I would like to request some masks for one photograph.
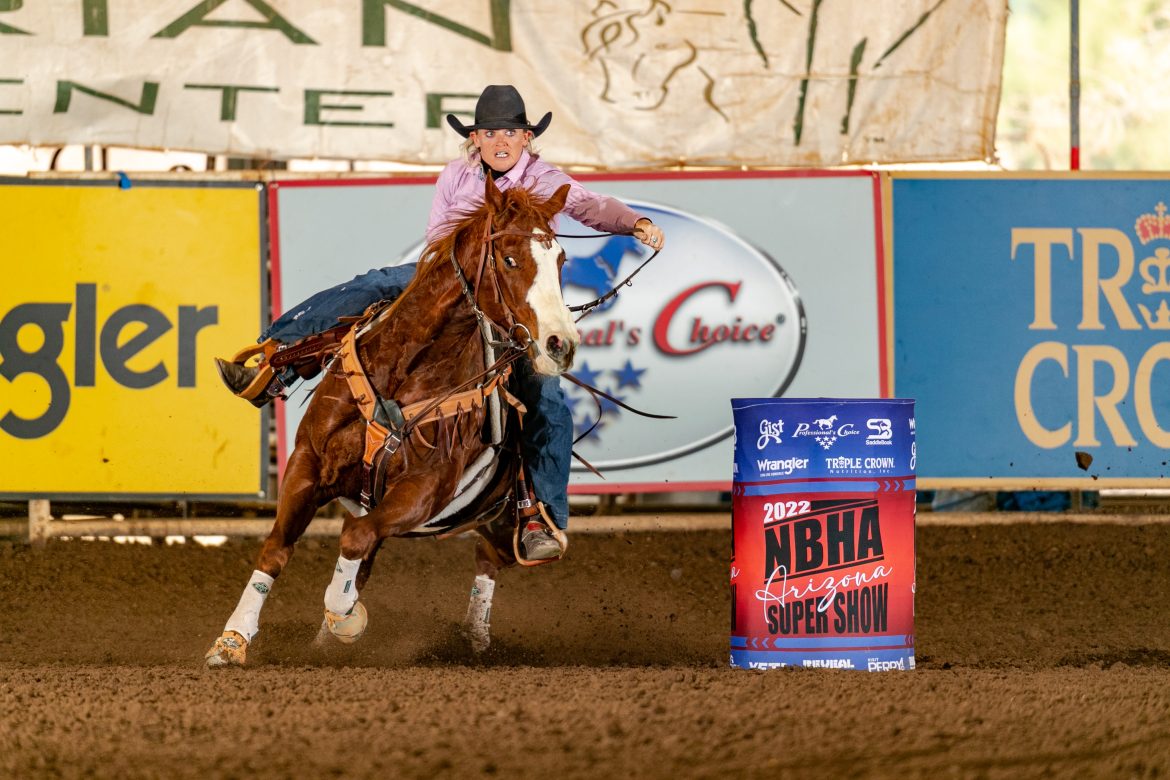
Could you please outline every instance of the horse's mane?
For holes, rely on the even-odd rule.
[[[420,285],[432,274],[446,267],[450,255],[462,237],[466,235],[478,236],[483,231],[485,222],[489,217],[489,206],[485,203],[473,211],[455,213],[444,224],[441,235],[426,246],[420,258],[416,275],[403,292],[404,296],[416,285]],[[535,216],[544,219],[538,208],[546,201],[528,189],[521,187],[514,187],[502,192],[503,204],[497,213],[490,214],[497,228],[527,216]]]

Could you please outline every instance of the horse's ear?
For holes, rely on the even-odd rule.
[[[540,207],[541,212],[547,216],[550,220],[563,210],[570,189],[570,185],[566,183],[557,189]]]
[[[503,209],[503,195],[499,189],[495,184],[492,176],[485,176],[485,202],[491,212],[497,213]]]

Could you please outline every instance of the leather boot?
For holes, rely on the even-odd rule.
[[[563,551],[560,543],[541,522],[531,522],[526,525],[521,538],[521,543],[524,548],[525,556],[528,560],[535,561],[546,560],[559,557]]]
[[[258,408],[262,408],[272,401],[279,393],[269,393],[273,382],[278,382],[270,366],[266,362],[255,366],[248,366],[216,358],[217,369],[224,384],[236,395],[247,400]]]

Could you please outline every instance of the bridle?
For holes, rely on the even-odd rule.
[[[476,319],[485,345],[485,368],[446,393],[434,399],[421,410],[414,420],[405,422],[399,434],[399,440],[405,440],[417,420],[424,419],[432,411],[461,391],[493,377],[502,371],[511,371],[510,366],[530,349],[540,355],[540,349],[526,325],[516,322],[504,299],[495,266],[494,240],[501,235],[515,235],[528,236],[551,243],[550,234],[540,234],[514,229],[507,229],[493,232],[490,217],[484,229],[474,288],[470,283],[459,263],[453,241],[449,255],[455,276]],[[486,314],[478,303],[478,293],[488,260],[490,260],[492,282],[508,323],[508,328],[502,327]],[[493,350],[504,347],[505,353],[497,359]],[[522,331],[524,342],[518,341],[515,336],[517,330]],[[500,334],[501,339],[492,339],[493,333]]]
[[[536,343],[527,327],[515,321],[503,298],[499,283],[494,254],[494,240],[505,235],[528,237],[549,247],[555,238],[590,238],[620,235],[613,233],[598,233],[587,235],[552,233],[539,233],[512,228],[493,231],[490,218],[485,226],[474,289],[458,263],[453,244],[449,255],[456,277],[489,345],[494,348],[505,347],[508,351],[483,374],[490,374],[499,367],[513,362],[529,349],[533,349],[538,357],[541,353],[540,345]],[[509,326],[505,330],[483,312],[478,303],[478,292],[484,269],[490,259],[492,278],[498,298],[504,307]],[[607,300],[617,295],[622,287],[632,284],[632,279],[652,260],[659,255],[660,249],[656,249],[638,267],[603,295],[589,302],[568,308],[573,312],[582,312],[575,322],[579,321]],[[647,413],[630,406],[613,396],[587,384],[567,372],[561,375],[596,396],[602,397],[619,406],[638,415],[658,419],[674,419],[673,416]],[[600,477],[600,472],[574,451],[572,456]],[[503,335],[504,340],[494,341],[487,338],[488,327]],[[600,420],[600,414],[591,427],[575,439],[574,444],[589,435]],[[522,344],[513,337],[517,329],[523,329],[525,340]]]
[[[523,352],[532,347],[538,356],[541,352],[539,345],[535,343],[528,328],[524,324],[515,322],[504,303],[495,267],[494,250],[494,240],[501,236],[509,235],[532,238],[548,248],[555,238],[579,238],[584,239],[616,236],[625,234],[601,232],[588,234],[540,233],[512,228],[493,231],[490,217],[485,228],[474,290],[469,283],[458,262],[453,244],[450,253],[450,260],[465,297],[480,324],[488,323],[507,340],[494,342],[494,346],[504,346]],[[504,329],[487,317],[478,304],[478,290],[487,260],[491,260],[493,281],[498,297],[505,308],[509,322],[509,329]],[[622,287],[631,286],[633,278],[660,253],[661,248],[657,248],[630,273],[604,294],[586,303],[568,307],[568,311],[581,314],[573,322],[578,322],[606,301],[618,295]],[[518,329],[523,330],[525,340],[521,345],[512,335]]]
[[[516,321],[505,301],[499,280],[495,257],[495,239],[504,236],[528,237],[549,248],[557,234],[521,230],[517,228],[494,230],[489,216],[481,241],[480,255],[476,272],[474,287],[469,281],[458,261],[453,242],[449,255],[452,266],[465,298],[482,329],[486,327],[500,335],[502,339],[489,341],[493,347],[521,353],[532,350],[534,359],[542,354],[540,346],[535,340],[527,326]],[[505,314],[506,328],[493,321],[481,308],[478,301],[478,294],[483,279],[485,266],[490,266],[491,282]]]

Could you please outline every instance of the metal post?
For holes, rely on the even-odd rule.
[[[1070,104],[1070,170],[1076,171],[1080,169],[1080,134],[1079,119],[1080,97],[1079,62],[1079,0],[1070,0],[1070,82],[1069,86]]]
[[[50,504],[49,500],[29,500],[29,516],[28,537],[31,544],[39,546],[44,545],[50,536],[50,523],[51,519]]]

